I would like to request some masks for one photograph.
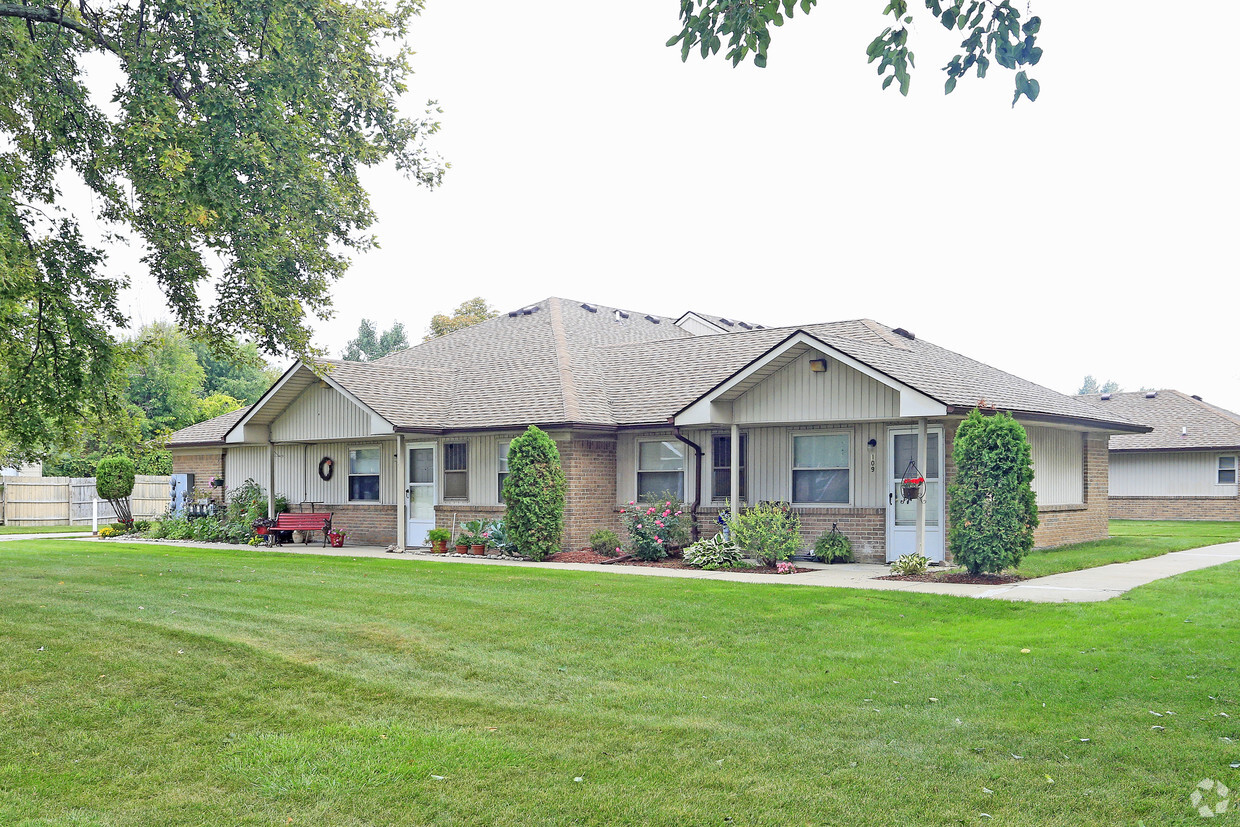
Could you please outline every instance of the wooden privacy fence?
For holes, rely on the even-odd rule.
[[[5,525],[26,526],[51,525],[90,525],[92,521],[93,501],[98,498],[94,478],[42,477],[11,476],[0,478],[4,494],[0,502],[0,517]],[[130,501],[132,514],[137,519],[159,518],[166,512],[170,499],[170,476],[137,475]],[[98,515],[101,524],[115,521],[115,512],[110,504],[100,499]]]

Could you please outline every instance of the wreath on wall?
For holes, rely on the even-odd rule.
[[[332,476],[334,465],[334,461],[329,457],[323,457],[320,461],[318,467],[318,474],[322,480],[329,481]]]

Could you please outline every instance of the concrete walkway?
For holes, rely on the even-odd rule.
[[[435,554],[412,550],[395,554],[382,547],[354,546],[337,549],[297,543],[273,548],[161,540],[124,540],[133,542],[185,547],[259,551],[355,558],[383,558],[397,560],[598,572],[602,573],[770,584],[899,591],[1028,602],[1098,602],[1118,596],[1135,587],[1186,572],[1240,560],[1240,541],[1165,554],[1157,557],[1036,578],[1005,586],[934,583],[877,579],[889,574],[889,566],[872,564],[825,564],[797,561],[798,567],[811,568],[810,572],[783,576],[634,566],[569,563],[543,563]],[[23,539],[49,539],[48,535],[33,535]],[[88,538],[92,542],[116,542]]]
[[[81,532],[49,533],[19,534],[0,534],[0,542],[21,540],[44,539],[76,539],[93,537],[91,531],[83,531]]]

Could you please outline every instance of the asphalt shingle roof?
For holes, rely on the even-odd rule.
[[[170,438],[170,444],[177,445],[212,444],[222,441],[228,430],[250,410],[250,405],[239,409],[187,427],[175,432]]]
[[[1109,442],[1111,450],[1240,449],[1240,415],[1175,390],[1158,390],[1153,398],[1146,398],[1146,392],[1114,393],[1105,401],[1100,394],[1081,397],[1100,410],[1111,412],[1153,427],[1153,431],[1146,434],[1124,434],[1112,435]]]
[[[434,430],[522,427],[529,423],[594,425],[605,427],[662,423],[799,330],[948,406],[971,408],[981,400],[998,409],[1101,423],[1133,424],[1122,412],[1059,393],[925,341],[906,338],[885,325],[866,319],[780,328],[758,328],[698,337],[675,325],[673,319],[565,299],[551,298],[368,363],[328,360],[329,376],[398,428]],[[175,433],[172,444],[203,440],[211,433],[218,439],[240,418],[241,411]]]

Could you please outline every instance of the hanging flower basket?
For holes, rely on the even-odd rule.
[[[911,501],[920,498],[924,489],[925,481],[923,477],[912,477],[903,479],[901,485],[903,498],[907,501]]]

